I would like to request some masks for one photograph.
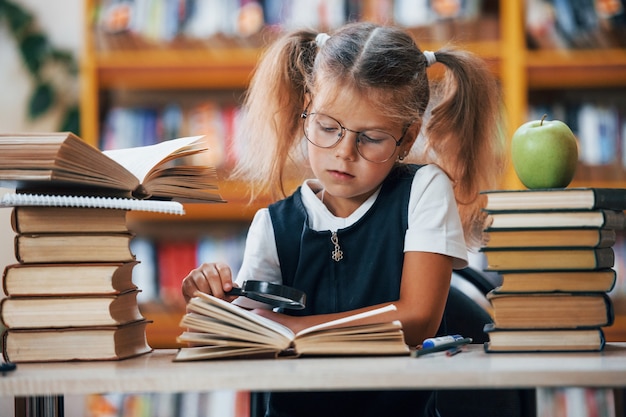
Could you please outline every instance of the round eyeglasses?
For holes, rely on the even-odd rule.
[[[347,130],[356,134],[356,147],[359,154],[365,159],[371,162],[378,163],[383,163],[392,158],[395,152],[396,148],[400,145],[408,127],[403,130],[402,137],[398,140],[392,135],[383,131],[375,130],[354,131],[345,127],[338,121],[330,116],[319,113],[309,113],[306,109],[301,116],[304,120],[303,126],[304,134],[308,141],[314,145],[321,148],[331,148],[337,145],[344,137]]]

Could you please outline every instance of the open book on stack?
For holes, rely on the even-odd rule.
[[[375,317],[396,309],[393,304],[384,307],[304,329],[294,334],[289,328],[253,312],[204,293],[198,293],[187,305],[188,312],[183,318],[180,325],[187,329],[178,338],[178,342],[187,343],[188,347],[181,348],[176,356],[175,361],[183,361],[239,357],[298,357],[304,355],[409,355],[409,349],[405,342],[401,323],[397,321],[371,320]]]
[[[122,359],[151,351],[145,332],[148,323],[142,315],[137,302],[138,289],[132,279],[132,271],[137,262],[130,248],[133,233],[127,228],[126,215],[130,209],[184,215],[183,201],[222,201],[216,191],[214,169],[203,164],[199,156],[207,150],[200,137],[181,138],[150,146],[102,152],[69,133],[50,134],[0,135],[0,186],[15,188],[17,192],[3,195],[0,206],[11,210],[11,224],[15,234],[15,256],[19,263],[5,267],[2,283],[6,296],[0,305],[0,319],[5,327],[2,347],[5,360],[16,362]]]
[[[0,186],[31,193],[109,196],[144,199],[149,198],[213,202],[222,200],[217,193],[216,172],[214,168],[205,164],[200,155],[208,150],[202,136],[175,139],[148,146],[113,150],[103,152],[69,132],[35,134],[0,134]]]
[[[616,273],[614,269],[616,233],[625,228],[626,189],[588,188],[519,190],[500,190],[483,192],[488,197],[485,209],[487,213],[482,251],[486,258],[487,270],[497,272],[502,276],[502,285],[487,295],[493,305],[494,323],[484,327],[490,341],[484,346],[487,352],[536,351],[602,351],[605,342],[602,328],[613,324],[614,316],[612,301],[608,294],[616,283]]]

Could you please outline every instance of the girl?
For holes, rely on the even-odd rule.
[[[256,191],[283,193],[283,176],[291,165],[304,170],[300,155],[304,149],[314,179],[306,180],[294,194],[257,213],[250,227],[242,266],[234,285],[230,267],[220,263],[203,264],[183,279],[182,292],[187,301],[198,290],[233,301],[224,293],[247,279],[262,279],[295,287],[307,293],[307,309],[277,313],[246,299],[235,302],[296,330],[393,302],[398,310],[385,318],[402,321],[406,342],[413,346],[436,334],[442,320],[452,269],[467,265],[467,245],[477,245],[482,224],[479,190],[495,187],[502,168],[502,141],[498,134],[501,127],[497,84],[482,61],[465,52],[448,49],[421,52],[410,35],[399,29],[362,22],[347,25],[330,36],[304,30],[284,35],[268,49],[253,78],[244,105],[242,158],[235,174],[253,184]],[[266,416],[332,416],[427,415],[429,392],[393,392],[311,393],[271,393]],[[432,106],[426,68],[438,62],[448,68],[440,84],[438,104]],[[413,147],[416,165],[402,163]]]

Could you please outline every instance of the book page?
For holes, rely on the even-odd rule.
[[[320,330],[325,329],[336,327],[342,327],[358,321],[362,319],[371,317],[389,312],[396,311],[396,306],[393,304],[389,304],[389,305],[368,311],[328,322],[319,324],[302,330],[296,334],[296,337]]]
[[[288,340],[293,340],[294,334],[288,327],[269,319],[261,316],[251,311],[246,310],[236,305],[234,305],[226,301],[204,293],[198,292],[195,295],[206,302],[207,307],[213,306],[222,310],[230,313],[235,316],[242,317],[252,322],[260,325],[282,336]]]
[[[168,156],[177,151],[192,144],[204,136],[194,136],[165,141],[154,145],[105,151],[102,153],[126,168],[130,172],[142,183],[150,171],[156,166],[166,160]]]
[[[280,351],[290,344],[290,339],[283,343],[281,340],[276,341],[276,333],[267,332],[264,334],[258,333],[245,328],[234,326],[230,322],[226,322],[214,319],[198,313],[190,312],[185,315],[181,321],[181,326],[185,326],[189,329],[202,333],[206,339],[211,341],[211,344],[224,344],[225,340],[243,342],[248,344],[252,343],[258,345],[270,346]],[[236,346],[238,343],[228,343],[232,346]]]

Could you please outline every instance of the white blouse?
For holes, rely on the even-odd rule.
[[[468,255],[460,219],[451,183],[446,174],[435,165],[426,165],[417,171],[413,180],[408,207],[408,228],[405,235],[404,252],[413,251],[436,253],[453,257],[453,268],[462,268],[468,265]],[[248,232],[242,265],[235,281],[240,285],[247,280],[262,280],[280,284],[282,280],[273,228],[268,208],[263,208],[256,213]],[[334,216],[315,194],[322,188],[317,180],[311,179],[303,182],[301,189],[303,203],[309,217],[309,227],[316,231],[334,231],[345,228],[355,223],[367,212],[378,197],[380,188],[349,216],[344,218]],[[242,297],[236,300],[237,304],[250,308],[262,307],[261,304]]]

